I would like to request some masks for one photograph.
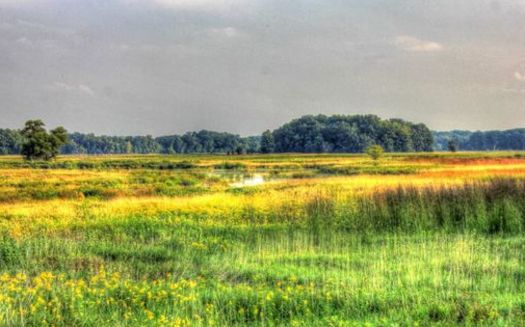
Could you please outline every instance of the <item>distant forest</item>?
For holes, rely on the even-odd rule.
[[[257,153],[259,149],[260,137],[242,137],[238,135],[203,130],[198,132],[189,132],[183,135],[164,136],[155,138],[151,136],[98,136],[91,134],[72,133],[68,135],[68,143],[61,148],[61,154],[140,154],[157,153],[172,154],[179,153],[183,154],[200,153],[221,153],[230,154]],[[22,146],[23,140],[18,130],[0,129],[0,154],[19,154]]]
[[[318,115],[308,115],[291,121],[273,131],[267,131],[258,136],[244,137],[230,133],[209,131],[188,132],[182,135],[174,135],[157,137],[147,136],[98,136],[91,134],[71,133],[67,144],[61,148],[61,154],[117,154],[136,153],[140,154],[155,153],[173,154],[210,153],[235,154],[254,153],[281,153],[288,152],[311,153],[361,153],[368,147],[375,144],[381,145],[387,152],[408,152],[447,151],[451,140],[456,143],[460,150],[486,151],[497,150],[525,150],[525,129],[517,129],[505,131],[472,132],[466,131],[432,132],[423,124],[416,124],[399,119],[384,120],[374,115],[336,115],[332,116]],[[23,139],[19,130],[0,129],[0,154],[20,154]]]
[[[475,132],[458,130],[445,132],[433,132],[434,140],[434,149],[438,151],[446,151],[448,148],[449,141],[453,141],[458,146],[459,150],[468,151],[486,151],[509,150],[525,150],[525,129],[510,129],[512,130],[496,131],[479,131]]]

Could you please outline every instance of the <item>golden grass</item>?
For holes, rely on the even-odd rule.
[[[379,167],[402,165],[416,166],[420,169],[411,174],[395,175],[314,176],[309,178],[294,179],[290,178],[276,179],[255,187],[249,192],[232,193],[227,183],[212,187],[205,194],[164,196],[155,196],[143,190],[149,185],[135,185],[129,181],[134,171],[128,170],[0,169],[0,192],[7,194],[16,194],[23,183],[40,183],[45,188],[55,188],[59,185],[65,190],[73,190],[83,183],[103,181],[120,183],[114,197],[106,199],[87,199],[82,195],[65,198],[60,197],[47,200],[24,199],[0,202],[0,226],[18,238],[44,229],[51,231],[64,228],[71,223],[79,224],[92,223],[83,215],[87,209],[96,219],[114,219],[135,214],[155,215],[161,213],[199,214],[211,221],[228,222],[227,217],[243,217],[242,211],[251,208],[260,212],[268,212],[280,207],[293,207],[323,192],[342,198],[380,191],[401,186],[432,187],[451,186],[478,179],[513,176],[525,176],[525,159],[507,158],[449,158],[444,155],[439,155],[435,158],[404,157],[394,156],[383,159]],[[323,164],[345,166],[371,163],[365,156],[324,156],[302,155],[285,160],[278,156],[274,159],[260,156],[232,158],[251,167],[251,171],[260,164],[289,167],[290,163],[299,163],[305,167]],[[207,166],[226,161],[228,157],[196,157],[201,165]],[[89,157],[89,160],[119,160],[136,158],[135,156]],[[67,157],[68,160],[80,160],[84,157]]]
[[[0,245],[2,270],[0,276],[0,325],[121,326],[304,325],[382,325],[411,324],[430,325],[434,322],[450,325],[461,320],[471,324],[522,322],[523,306],[523,238],[496,238],[436,230],[434,237],[423,225],[420,234],[360,234],[366,229],[340,230],[340,226],[351,228],[357,227],[351,219],[338,226],[329,226],[330,218],[356,204],[352,199],[400,187],[440,188],[495,177],[525,177],[525,160],[504,154],[458,154],[455,158],[447,154],[386,156],[376,167],[367,157],[352,155],[198,156],[129,156],[65,157],[58,160],[80,161],[143,160],[193,161],[198,167],[184,170],[108,169],[0,169],[0,227],[3,234]],[[263,185],[241,188],[231,187],[229,175],[256,173],[272,178]],[[333,175],[320,173],[319,167],[366,167],[378,170],[378,174],[357,172],[353,175]],[[242,162],[242,170],[224,172],[212,167],[225,162]],[[503,202],[507,214],[517,214],[515,203]],[[163,187],[180,192],[156,194],[156,188]],[[393,175],[397,167],[414,169]],[[327,226],[318,226],[317,218],[327,220]],[[403,215],[410,222],[414,217],[410,211]],[[110,191],[106,197],[93,191]],[[3,157],[0,162],[19,159]],[[374,220],[372,215],[358,222]]]

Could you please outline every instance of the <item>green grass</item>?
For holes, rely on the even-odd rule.
[[[121,171],[122,163],[134,158],[106,158],[87,176],[20,176],[17,170],[7,172],[0,198],[2,208],[9,208],[0,213],[0,326],[364,326],[454,326],[523,326],[525,322],[525,181],[519,178],[488,178],[440,188],[408,186],[372,192],[355,192],[341,189],[347,179],[339,180],[339,184],[300,193],[302,185],[288,193],[289,201],[267,207],[253,203],[290,187],[285,181],[272,187],[229,188],[227,173],[210,176],[209,171],[253,171],[249,163],[225,162],[224,157],[177,158],[178,162],[199,162],[206,167],[171,169],[149,166],[159,158],[145,156],[136,167]],[[321,169],[335,169],[324,174],[350,175],[349,165],[313,164],[303,156],[282,156],[253,157],[259,162],[280,160],[286,168],[298,164],[300,169],[283,169],[281,176],[295,182],[314,177],[319,178]],[[124,195],[132,202],[140,197],[158,197],[164,203],[189,201],[193,196],[218,195],[210,201],[176,209],[152,210],[147,205],[140,211],[98,210],[112,199]],[[53,213],[37,213],[32,216],[16,206],[39,205],[50,199],[60,204],[75,204],[64,221],[54,221]],[[236,202],[229,211],[220,210],[223,198]],[[384,166],[392,174],[403,174],[403,166]],[[368,174],[374,174],[374,165],[361,167]],[[12,233],[13,225],[24,229],[27,233]],[[103,162],[118,162],[117,170]]]
[[[275,229],[239,230],[234,228],[208,229],[193,226],[175,227],[153,226],[151,231],[138,220],[125,228],[107,233],[93,229],[83,241],[36,239],[18,244],[8,239],[2,240],[2,270],[14,272],[22,270],[31,275],[42,271],[65,272],[68,278],[89,280],[103,265],[108,275],[118,271],[122,277],[109,286],[103,282],[88,282],[88,291],[75,308],[61,307],[62,325],[157,325],[161,316],[178,317],[195,325],[301,325],[359,325],[370,323],[374,325],[412,324],[522,325],[525,321],[525,256],[525,240],[522,236],[510,237],[490,237],[471,234],[369,235],[338,233],[323,234],[318,241],[307,232]],[[71,299],[66,284],[56,279],[51,289],[44,295],[65,305]],[[194,288],[182,287],[174,295],[168,284],[182,280],[197,281]],[[123,324],[126,307],[132,312],[132,319]],[[28,324],[38,324],[40,317],[31,316]],[[146,309],[156,317],[151,322],[144,314]],[[103,304],[111,298],[121,300],[110,305]],[[39,312],[53,319],[50,311]],[[26,297],[18,297],[18,301],[32,301]],[[134,305],[132,299],[137,296],[139,302]],[[15,318],[12,324],[24,324]]]

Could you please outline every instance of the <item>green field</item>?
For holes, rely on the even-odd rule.
[[[514,326],[525,325],[525,155],[511,152],[414,155],[389,154],[377,163],[361,155],[149,156],[62,157],[53,162],[25,162],[15,157],[0,157],[0,325],[11,326],[364,326],[463,325]]]

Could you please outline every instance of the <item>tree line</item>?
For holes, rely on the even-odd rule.
[[[258,152],[258,142],[252,138],[244,138],[234,134],[228,133],[202,130],[198,132],[189,132],[182,135],[174,135],[157,137],[147,136],[97,136],[93,134],[89,134],[73,133],[69,135],[69,142],[62,147],[62,154],[144,154],[151,153],[174,154],[214,153],[229,154],[235,154],[254,153]]]
[[[509,150],[525,150],[525,129],[509,129],[511,130],[497,131],[478,131],[474,132],[458,130],[446,132],[434,132],[433,134],[435,142],[435,149],[439,151],[445,151],[449,150],[451,146],[455,147],[459,150],[468,151],[486,151]]]
[[[399,119],[384,120],[374,115],[307,115],[287,123],[273,131],[266,131],[260,136],[243,137],[229,133],[204,130],[177,135],[156,137],[150,136],[99,136],[92,134],[70,133],[60,148],[61,154],[117,154],[136,153],[140,154],[153,153],[176,154],[209,153],[235,154],[254,153],[279,153],[288,152],[311,153],[361,153],[371,146],[378,145],[388,152],[433,151],[433,134],[424,124],[416,124]],[[23,130],[0,129],[0,154],[20,154],[27,139],[23,134]]]
[[[458,150],[470,151],[525,150],[525,129],[514,129],[502,131],[479,131],[475,132],[458,130],[443,132],[432,132],[423,124],[416,124],[399,119],[384,120],[374,115],[308,115],[291,121],[272,131],[266,131],[259,136],[243,137],[231,133],[202,130],[197,132],[188,132],[184,134],[157,137],[147,136],[99,136],[92,134],[70,133],[60,149],[61,154],[118,154],[135,153],[139,154],[154,153],[174,154],[215,153],[231,154],[289,152],[315,153],[320,152],[361,153],[373,145],[378,145],[388,152],[429,151],[435,150],[439,151]],[[24,130],[0,129],[0,154],[22,154],[24,142],[28,139],[24,135]],[[33,139],[33,146],[48,148],[41,150],[53,156],[52,143],[36,144]],[[54,133],[61,138],[65,131],[60,129]],[[33,126],[39,134],[44,123],[40,126]],[[53,136],[46,136],[49,142]]]
[[[378,145],[388,152],[412,152],[433,151],[433,139],[431,131],[423,124],[416,124],[399,119],[384,120],[374,115],[336,115],[332,116],[318,115],[308,115],[294,120],[271,132],[267,131],[262,137],[261,148],[263,152],[282,152],[319,153],[325,152],[330,153],[361,153],[371,146]],[[269,143],[270,147],[265,146]]]
[[[140,154],[157,153],[172,154],[213,153],[234,154],[255,153],[259,152],[260,137],[256,136],[250,137],[242,137],[232,134],[204,130],[197,132],[189,132],[182,135],[177,135],[157,137],[147,136],[99,136],[92,134],[70,133],[66,143],[60,147],[60,154]],[[25,138],[19,130],[7,129],[0,129],[0,154],[21,154]]]

